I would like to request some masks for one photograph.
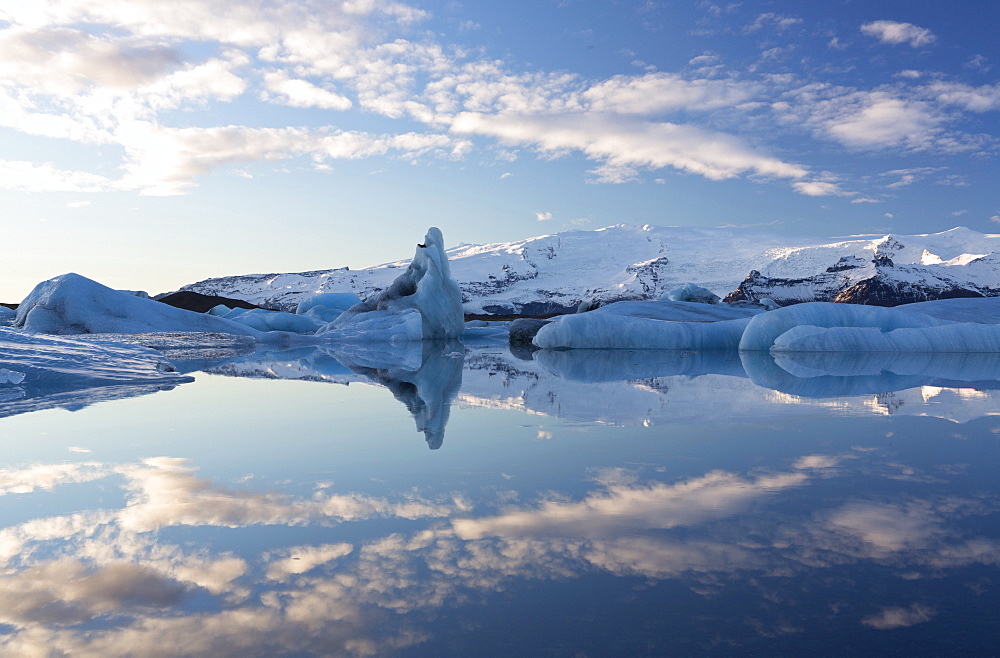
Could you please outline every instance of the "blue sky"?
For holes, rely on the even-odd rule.
[[[0,0],[0,202],[5,250],[0,301],[18,301],[39,281],[71,270],[117,287],[163,292],[208,276],[363,266],[408,257],[428,226],[439,225],[450,245],[513,240],[573,228],[590,229],[618,223],[706,226],[759,226],[790,234],[925,233],[962,225],[984,232],[1000,232],[1000,120],[1000,3],[984,0],[956,2],[722,2],[538,0],[502,2],[335,0]]]

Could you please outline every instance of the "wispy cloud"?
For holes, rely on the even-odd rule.
[[[910,23],[881,20],[862,24],[860,29],[863,34],[877,38],[881,43],[894,44],[906,43],[915,48],[931,44],[936,41],[936,37],[930,30],[916,26]]]

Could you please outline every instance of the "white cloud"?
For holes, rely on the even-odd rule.
[[[12,28],[0,31],[0,79],[12,79],[41,91],[58,95],[78,93],[91,85],[113,88],[130,88],[151,82],[179,66],[179,57],[171,48],[155,45],[132,45],[125,39],[101,38],[73,29],[56,27],[51,29],[31,30]]]
[[[331,522],[385,516],[411,519],[447,516],[452,510],[450,506],[434,504],[414,498],[399,502],[358,495],[330,495],[301,500],[277,494],[264,494],[251,491],[222,489],[194,475],[195,469],[184,459],[161,457],[144,460],[142,467],[122,469],[129,482],[128,487],[132,494],[128,503],[119,513],[118,522],[121,527],[132,532],[146,532],[173,525],[208,525],[232,527],[260,524],[299,525],[308,520],[324,520]]]
[[[929,45],[935,42],[936,38],[930,30],[908,23],[880,20],[861,25],[860,29],[863,34],[877,38],[881,43],[894,44],[907,43],[914,48]]]
[[[830,120],[825,127],[828,134],[845,145],[857,147],[902,146],[921,148],[928,146],[933,140],[943,119],[935,114],[931,108],[919,102],[905,100],[878,94],[868,94],[847,113]]]
[[[115,612],[119,614],[130,608],[167,607],[177,604],[185,587],[149,568],[122,562],[91,568],[77,560],[66,559],[46,563],[9,575],[0,576],[0,621],[7,624],[24,625],[43,623],[61,625],[86,622],[100,615]]]
[[[780,118],[807,126],[814,134],[852,148],[963,151],[981,147],[983,141],[944,130],[962,111],[981,112],[1000,108],[1000,86],[971,87],[941,80],[920,89],[830,89],[812,94],[791,92],[792,103],[763,105],[796,81],[794,74],[753,77],[723,70],[719,54],[705,53],[690,60],[687,75],[654,72],[592,80],[568,72],[512,72],[508,63],[434,41],[434,36],[411,28],[429,14],[393,0],[348,0],[315,4],[284,0],[180,0],[167,6],[150,0],[41,0],[0,8],[0,20],[10,25],[0,32],[0,124],[24,134],[121,147],[121,174],[62,171],[49,164],[21,163],[31,169],[0,183],[10,189],[83,191],[137,190],[147,194],[182,194],[192,189],[196,178],[221,167],[302,157],[322,171],[330,159],[370,157],[462,157],[473,148],[472,136],[531,146],[547,157],[578,151],[597,163],[587,172],[594,181],[621,183],[636,179],[641,171],[671,168],[717,180],[745,176],[793,179],[796,191],[816,196],[841,193],[834,181],[807,181],[809,167],[766,154],[771,133],[753,132],[769,118],[759,108],[773,107]],[[429,126],[428,134],[391,128],[377,135],[328,127],[246,125],[246,104],[257,99],[280,105],[338,111],[361,110]],[[890,43],[927,44],[934,35],[908,23],[879,21],[861,26],[864,32]],[[781,31],[804,24],[802,19],[770,12],[756,15],[746,32]],[[764,57],[787,53],[774,47]],[[671,122],[653,120],[681,114]]]
[[[835,183],[819,181],[797,181],[792,184],[793,189],[799,193],[808,196],[828,196],[842,194],[839,186]]]
[[[951,119],[936,102],[912,94],[904,95],[896,90],[886,89],[863,91],[825,85],[809,85],[791,92],[787,96],[792,102],[777,104],[775,108],[784,122],[802,124],[811,127],[821,136],[851,148],[862,149],[876,149],[899,148],[910,150],[937,149],[951,151],[971,147],[963,142],[962,137],[946,134],[945,127]]]
[[[966,110],[979,113],[1000,110],[1000,83],[973,87],[960,83],[953,82],[935,81],[926,88],[927,93],[943,105],[949,105],[958,106]]]
[[[98,192],[114,189],[114,183],[105,177],[85,172],[61,170],[49,164],[38,165],[24,161],[0,160],[0,188],[33,192],[59,191],[64,192]]]
[[[647,486],[622,484],[609,485],[602,493],[595,492],[579,502],[545,501],[538,508],[513,511],[493,518],[457,519],[451,521],[457,535],[466,540],[492,536],[510,537],[560,535],[587,536],[604,536],[618,528],[669,528],[681,525],[688,525],[736,513],[757,498],[771,495],[776,491],[805,484],[807,476],[801,473],[785,473],[748,479],[727,472],[715,471],[704,476],[672,484],[655,483]]]
[[[889,607],[883,608],[876,614],[863,618],[861,624],[880,630],[888,630],[907,627],[928,621],[936,614],[936,610],[924,605],[915,603],[906,608],[898,607]]]
[[[267,572],[267,578],[271,580],[285,580],[293,575],[305,573],[316,567],[327,563],[349,554],[353,551],[353,546],[348,543],[340,543],[315,546],[302,546],[290,548],[284,551],[285,557],[270,563]]]
[[[738,105],[751,99],[761,92],[760,85],[730,80],[687,80],[675,74],[656,73],[639,76],[617,76],[591,86],[582,93],[582,97],[590,110],[597,112],[612,112],[624,114],[654,114],[677,110],[704,111]]]
[[[780,15],[772,12],[768,12],[757,16],[754,22],[744,27],[744,32],[749,33],[755,32],[766,27],[772,27],[780,32],[792,27],[803,23],[803,19],[799,18]]]
[[[40,489],[51,490],[58,485],[72,483],[88,482],[106,477],[110,472],[100,464],[93,462],[80,463],[54,464],[40,465],[24,469],[6,469],[0,470],[0,495],[10,494],[27,493]]]
[[[149,195],[171,195],[185,193],[193,184],[194,179],[222,166],[257,161],[276,161],[301,156],[309,156],[319,163],[329,159],[357,159],[381,155],[415,157],[433,151],[454,155],[462,153],[468,146],[467,142],[444,135],[429,133],[408,133],[392,135],[371,135],[365,133],[327,130],[312,131],[301,128],[258,129],[236,126],[213,128],[170,129],[141,122],[137,122],[120,130],[118,135],[128,152],[126,175],[119,184],[126,189],[138,189]]]
[[[351,108],[352,102],[346,97],[321,88],[305,80],[299,79],[291,79],[282,71],[270,71],[263,76],[265,84],[272,94],[265,95],[265,100],[294,107],[305,108],[312,107],[335,110],[346,110]]]
[[[981,71],[985,73],[991,70],[992,66],[988,63],[990,59],[980,54],[978,54],[969,59],[963,66],[969,69]]]
[[[860,204],[881,203],[884,201],[872,198],[864,197],[860,197],[851,200],[851,204]]]
[[[808,173],[806,168],[757,153],[739,138],[687,125],[649,122],[601,114],[582,114],[555,116],[514,115],[510,114],[490,115],[466,112],[458,115],[450,129],[457,134],[474,134],[490,136],[509,144],[531,144],[543,152],[555,153],[568,150],[579,150],[589,158],[617,167],[673,168],[701,175],[712,180],[721,180],[747,174],[783,178],[801,178]]]
[[[543,212],[539,211],[535,212],[536,220],[539,221],[547,221],[552,219],[552,212]]]

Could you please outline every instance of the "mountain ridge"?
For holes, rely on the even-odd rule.
[[[465,313],[534,315],[575,311],[581,302],[604,304],[621,300],[655,299],[684,283],[693,282],[733,301],[741,298],[753,301],[769,296],[780,304],[817,300],[830,301],[852,286],[867,280],[919,290],[918,299],[935,298],[935,290],[953,289],[991,297],[1000,291],[1000,235],[980,233],[960,226],[939,233],[907,235],[897,234],[849,236],[829,239],[803,236],[784,236],[754,229],[641,226],[619,224],[590,231],[572,230],[509,242],[455,246],[447,250],[453,276],[461,285]],[[240,299],[265,307],[293,311],[299,300],[315,292],[351,291],[364,298],[387,287],[410,260],[403,259],[361,269],[336,268],[298,273],[253,274],[211,278],[183,286],[180,290]],[[742,289],[742,297],[731,297]]]

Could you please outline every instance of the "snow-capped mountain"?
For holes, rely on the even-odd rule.
[[[758,230],[734,228],[703,228],[618,225],[591,231],[568,231],[505,244],[461,245],[447,250],[453,276],[461,285],[465,313],[538,314],[572,311],[583,301],[605,303],[625,299],[651,299],[691,281],[725,297],[742,285],[742,299],[769,297],[780,303],[834,298],[854,285],[867,280],[901,282],[932,296],[933,290],[962,289],[990,295],[1000,293],[1000,246],[1000,235],[983,234],[961,227],[933,235],[854,236],[844,239],[783,236]],[[245,300],[266,307],[292,311],[302,297],[317,292],[352,291],[364,298],[386,287],[410,261],[405,259],[359,270],[345,268],[289,274],[259,274],[214,278],[183,286],[184,290]]]
[[[726,301],[758,301],[767,297],[781,305],[810,301],[827,301],[890,306],[939,299],[1000,295],[1000,254],[993,253],[997,236],[984,235],[962,228],[924,236],[886,236],[863,247],[863,251],[842,256],[827,268],[809,277],[787,276],[768,276],[754,269],[734,292],[725,297]]]

